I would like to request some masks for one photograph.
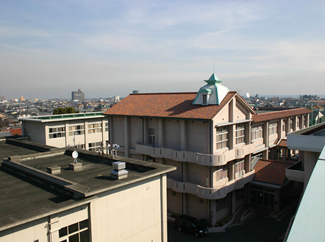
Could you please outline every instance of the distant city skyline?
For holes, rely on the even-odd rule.
[[[85,92],[86,97],[111,97],[117,95],[124,97],[136,89],[142,92],[196,92],[213,72],[230,90],[239,91],[243,95],[247,92],[262,95],[324,95],[325,53],[324,40],[325,2],[319,1],[188,1],[149,1],[145,0],[129,1],[103,1],[71,0],[50,2],[37,0],[14,1],[2,1],[0,11],[0,75],[1,85],[0,94],[8,99],[23,97],[28,98],[69,98],[71,92],[79,88]]]

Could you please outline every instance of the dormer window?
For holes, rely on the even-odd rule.
[[[229,89],[221,84],[222,81],[217,78],[213,73],[209,80],[204,81],[208,83],[205,86],[201,87],[197,95],[192,104],[195,105],[220,105],[220,104],[225,97],[229,91]]]
[[[201,105],[209,105],[210,101],[210,94],[213,92],[209,89],[205,89],[201,90],[200,97],[201,95]]]
[[[202,94],[202,105],[207,105],[208,104],[207,101],[207,94]]]

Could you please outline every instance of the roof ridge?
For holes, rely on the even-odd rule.
[[[274,113],[279,113],[291,111],[296,110],[300,110],[307,109],[309,108],[305,108],[299,107],[301,108],[290,108],[283,110],[271,112],[269,112],[257,114],[255,114],[259,116],[263,115],[266,115]]]
[[[278,163],[283,164],[292,165],[292,164],[285,162],[273,160],[265,159],[261,159],[258,161],[264,161],[274,163]]]
[[[197,94],[197,92],[167,92],[165,93],[131,93],[128,95],[162,95],[177,94]]]

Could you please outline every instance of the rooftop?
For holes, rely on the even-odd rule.
[[[101,112],[90,112],[88,113],[72,113],[68,114],[50,115],[38,116],[25,118],[21,118],[22,121],[43,122],[49,122],[62,121],[71,120],[82,119],[97,118],[104,117],[103,113]]]
[[[71,156],[73,149],[62,149],[49,147],[45,150],[46,146],[42,145],[34,147],[33,143],[27,141],[9,140],[8,139],[6,143],[0,142],[0,155],[5,158],[0,169],[0,231],[39,218],[44,217],[57,212],[84,204],[95,198],[97,194],[115,189],[141,181],[159,176],[175,169],[174,167],[122,157],[117,157],[113,159],[105,155],[100,155],[94,152],[79,150],[78,164],[82,163],[82,167],[80,171],[69,170],[69,163],[73,163],[73,159]],[[120,180],[115,180],[111,178],[110,173],[113,169],[111,163],[115,161],[122,161],[126,162],[126,169],[128,172],[128,177]],[[56,175],[47,173],[47,168],[54,166],[61,167],[61,173]],[[44,152],[39,152],[30,148],[42,150]]]
[[[256,165],[254,169],[255,169],[255,175],[253,179],[253,181],[257,181],[271,184],[280,185],[280,186],[285,182],[286,178],[286,173],[285,169],[293,164],[289,163],[286,163],[277,161],[267,160],[260,159]]]
[[[196,119],[211,120],[222,108],[226,104],[238,93],[236,92],[228,92],[228,93],[223,100],[220,105],[208,105],[204,106],[200,105],[192,105],[193,101],[197,95],[196,91],[191,93],[149,93],[131,94],[125,98],[120,102],[105,112],[104,115],[121,116],[151,117],[173,118],[186,119]]]
[[[321,183],[322,185],[324,181],[325,171],[325,150],[324,148],[317,161],[305,191],[297,212],[291,229],[287,240],[288,242],[313,241],[325,241],[325,236],[323,223],[325,215],[324,210],[325,190],[321,188]]]
[[[280,111],[271,112],[263,113],[255,115],[252,116],[253,122],[258,123],[256,122],[261,122],[265,121],[278,119],[283,118],[285,118],[297,115],[306,114],[311,112],[311,110],[307,108],[295,108],[297,109],[292,109]]]

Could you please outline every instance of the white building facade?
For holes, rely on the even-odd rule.
[[[98,151],[108,140],[108,121],[102,113],[77,113],[73,114],[68,114],[32,117],[21,119],[23,136],[29,137],[29,140],[35,142],[61,148],[64,147],[71,147],[75,146],[78,148],[94,151]]]

